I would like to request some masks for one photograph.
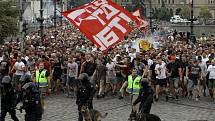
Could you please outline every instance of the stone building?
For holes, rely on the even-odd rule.
[[[206,6],[206,8],[207,6],[212,14],[213,18],[215,18],[215,0],[195,0],[193,1],[194,3],[194,16],[199,16],[199,12],[201,8]],[[176,9],[181,7],[182,6],[186,5],[190,5],[190,2],[193,0],[163,0],[166,6],[166,7],[174,9],[173,10],[175,14],[176,10]],[[161,7],[162,3],[162,0],[151,0],[152,6],[152,8],[158,7],[157,8]],[[141,0],[145,5],[147,15],[148,13],[149,15],[150,10],[149,3],[150,0]]]

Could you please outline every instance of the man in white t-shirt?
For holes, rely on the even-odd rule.
[[[212,60],[212,64],[210,65],[209,66],[207,70],[209,73],[209,90],[210,94],[214,101],[215,101],[215,60]]]
[[[158,58],[158,62],[155,67],[156,79],[156,84],[155,82],[156,88],[156,97],[155,101],[158,101],[159,95],[160,90],[161,92],[160,87],[165,87],[167,86],[167,82],[166,77],[167,79],[166,72],[166,63],[164,61],[163,62],[161,58]]]
[[[78,91],[77,90],[78,82],[77,78],[78,80],[78,64],[74,61],[76,61],[76,58],[71,58],[73,57],[69,58],[68,57],[68,62],[69,60],[67,67],[67,72],[68,78],[66,83],[67,87],[67,92],[69,97],[71,93],[71,88],[75,89],[74,90],[74,92]],[[74,94],[75,97],[75,93]]]
[[[21,90],[20,80],[21,76],[25,74],[25,64],[21,61],[21,57],[19,56],[18,55],[17,60],[12,69],[13,70],[15,70],[15,72],[13,76],[12,81],[14,85],[18,90],[18,91]]]

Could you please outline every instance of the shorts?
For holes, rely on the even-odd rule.
[[[173,86],[177,88],[179,87],[179,78],[170,78],[170,84],[171,84],[175,85]]]
[[[167,79],[156,79],[155,84],[156,85],[158,85],[162,87],[167,87]]]
[[[17,85],[21,83],[20,79],[22,75],[18,75],[14,74],[12,78],[12,85],[16,86]]]
[[[63,74],[61,78],[62,80],[62,84],[65,86],[67,83],[67,79],[68,81],[67,76],[66,74]]]
[[[117,82],[116,77],[107,77],[107,81],[111,83],[112,84],[117,84]]]
[[[60,81],[62,80],[61,76],[57,75],[53,75],[52,80],[53,78],[53,81],[61,80]]]
[[[116,77],[116,80],[120,82],[125,82],[127,80],[123,77]]]
[[[78,86],[78,80],[75,79],[75,77],[68,77],[68,79],[66,83],[67,86],[75,86],[73,87]]]
[[[190,79],[189,78],[187,87],[189,91],[191,91],[195,88],[193,87],[198,85],[198,81],[196,80],[192,80]]]
[[[208,87],[211,89],[215,88],[215,79],[209,79],[209,82]]]

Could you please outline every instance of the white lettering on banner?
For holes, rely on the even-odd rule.
[[[101,41],[102,39],[102,41],[104,45],[105,47],[106,45],[106,47],[111,45],[115,43],[115,41],[116,43],[118,39],[119,39],[117,35],[112,31],[110,30],[113,29],[107,26],[105,28],[96,35]]]
[[[126,14],[122,13],[120,13],[119,16],[120,17],[129,23],[130,22],[132,21]]]
[[[106,24],[98,15],[104,13],[102,10],[103,9],[98,8],[100,9],[97,9],[96,11],[92,13],[92,16],[96,17],[104,27],[105,23]]]
[[[97,1],[93,2],[94,5],[99,7],[100,6],[104,4],[107,4],[107,0],[95,0]]]
[[[118,17],[117,17],[113,19],[108,26],[112,28],[115,27],[121,31],[121,32],[125,34],[127,31],[123,26],[118,23],[121,19]]]
[[[100,45],[100,50],[102,50],[102,51],[106,49],[107,47],[103,44],[101,40],[95,36],[93,36],[94,40]]]
[[[114,31],[111,31],[112,28],[115,27],[121,31],[121,32],[125,34],[127,31],[123,26],[119,24],[120,20],[124,19],[125,20],[128,22],[132,21],[131,20],[128,16],[123,13],[121,13],[120,12],[119,17],[115,17],[109,24],[108,26],[107,26],[95,36],[94,37],[96,41],[100,46],[100,49],[103,50],[105,49],[103,48],[106,48],[118,41],[119,37],[116,35]]]
[[[99,8],[93,5],[90,5],[85,8],[85,9],[88,13],[92,13],[97,9]],[[93,10],[93,11],[92,12],[92,10]]]
[[[76,24],[76,25],[80,26],[82,22],[83,19],[79,18],[80,15],[86,12],[86,10],[84,9],[79,9],[74,11],[69,14],[68,13],[68,18],[72,19]],[[78,18],[78,21],[75,19]]]
[[[120,11],[111,6],[107,4],[103,5],[101,8],[104,12],[106,15],[106,19],[110,20],[110,19],[118,13],[120,12]],[[112,12],[107,12],[110,11]]]

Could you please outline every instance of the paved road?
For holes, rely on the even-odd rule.
[[[154,103],[152,109],[151,113],[155,114],[161,117],[162,121],[187,121],[196,120],[194,121],[200,120],[215,121],[215,103],[212,103],[209,98],[205,98],[198,102],[197,102],[186,99],[182,99],[178,101],[174,101],[166,102],[162,99],[157,102]],[[77,121],[77,107],[75,103],[75,99],[69,98],[66,97],[62,95],[56,96],[53,95],[46,99],[46,102],[45,113],[43,117],[43,121]],[[118,100],[117,98],[108,97],[99,100],[95,99],[94,101],[94,105],[95,109],[99,110],[104,113],[107,112],[108,114],[107,118],[104,119],[104,121],[127,121],[130,112],[129,99],[130,98],[126,98],[122,100]],[[23,115],[18,112],[19,120],[23,121]],[[6,121],[12,121],[8,115]]]

